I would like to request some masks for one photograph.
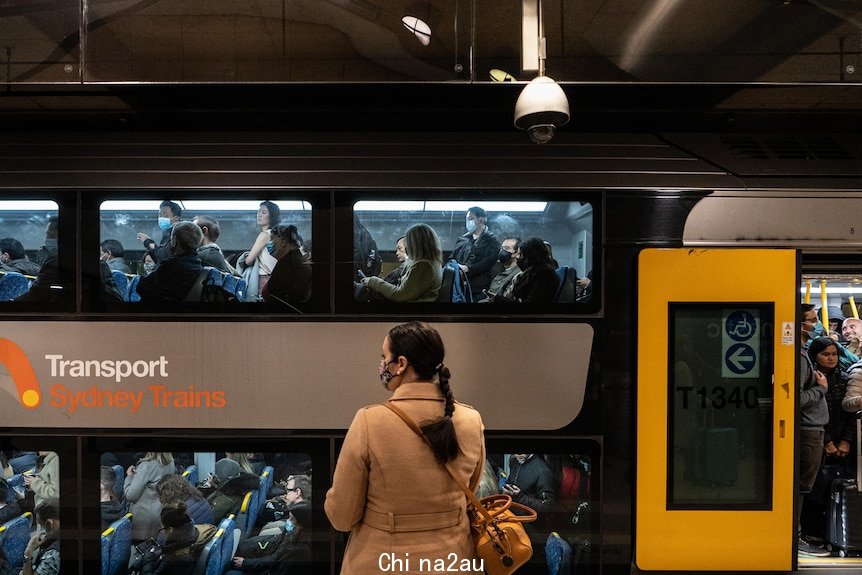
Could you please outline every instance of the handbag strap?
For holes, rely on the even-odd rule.
[[[476,511],[482,515],[486,522],[490,522],[494,521],[493,517],[489,514],[486,508],[464,482],[456,475],[448,464],[441,464],[466,495],[468,500]],[[414,432],[422,438],[429,447],[432,447],[427,437],[413,420],[399,408],[390,402],[382,404],[400,417]]]

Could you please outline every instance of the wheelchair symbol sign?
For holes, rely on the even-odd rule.
[[[725,333],[733,340],[739,342],[751,339],[757,333],[757,322],[754,316],[749,312],[742,310],[737,310],[728,315],[725,322]]]

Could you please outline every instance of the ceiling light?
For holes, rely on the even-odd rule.
[[[431,34],[431,29],[429,25],[419,17],[415,16],[405,15],[401,20],[404,27],[413,34],[423,46],[427,46],[430,44]]]

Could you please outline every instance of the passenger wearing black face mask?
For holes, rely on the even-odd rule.
[[[503,240],[499,254],[498,261],[504,266],[503,270],[492,279],[488,291],[492,295],[501,295],[505,294],[506,288],[510,286],[517,275],[521,272],[516,255],[520,247],[521,237],[513,236]],[[480,303],[488,303],[490,300],[487,298],[480,300]]]
[[[541,238],[531,237],[522,242],[517,253],[518,259],[518,266],[523,270],[512,282],[511,296],[496,294],[489,294],[489,299],[495,303],[531,303],[546,304],[553,303],[559,284],[559,279],[556,274],[549,251]]]

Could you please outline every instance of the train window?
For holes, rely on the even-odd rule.
[[[539,518],[534,522],[525,525],[532,542],[534,553],[527,572],[551,572],[548,555],[571,562],[558,572],[592,572],[599,556],[600,478],[600,446],[592,440],[577,440],[564,446],[546,438],[540,442],[529,440],[500,440],[488,438],[486,466],[476,494],[480,497],[501,493],[511,494],[514,500],[535,509]],[[571,553],[559,552],[570,548]],[[547,555],[539,550],[549,549]],[[528,453],[534,449],[541,452]]]
[[[357,201],[354,205],[353,269],[354,297],[361,304],[419,303],[472,304],[471,311],[491,311],[504,304],[509,312],[517,308],[568,304],[582,308],[592,300],[594,211],[592,203],[579,201],[450,201],[442,200]]]
[[[771,507],[772,485],[772,408],[773,304],[678,304],[670,305],[670,338],[669,361],[673,369],[669,378],[668,509],[767,509]]]
[[[312,210],[311,203],[293,198],[281,198],[264,201],[228,200],[105,200],[100,207],[100,236],[99,255],[103,288],[100,292],[103,299],[113,304],[120,302],[138,303],[163,309],[163,305],[187,307],[191,309],[249,308],[243,304],[267,303],[266,309],[298,311],[312,299]]]
[[[281,554],[307,565],[311,560],[311,547],[313,496],[311,455],[297,452],[283,453],[219,452],[194,451],[190,452],[103,452],[100,457],[99,481],[102,558],[112,565],[135,563],[139,572],[142,563],[159,560],[159,547],[191,548],[194,561],[202,565],[214,564],[205,571],[220,573],[241,567],[236,558],[258,560],[271,553],[274,560],[282,543],[294,545],[294,553]],[[209,541],[231,546],[216,556],[208,557]],[[103,565],[102,572],[116,572]],[[162,559],[168,561],[178,558],[173,555]]]
[[[58,204],[53,201],[45,200],[0,200],[0,302],[11,302],[38,306],[46,303],[50,304],[61,299],[66,282],[61,279],[61,257],[59,239],[60,228]]]

